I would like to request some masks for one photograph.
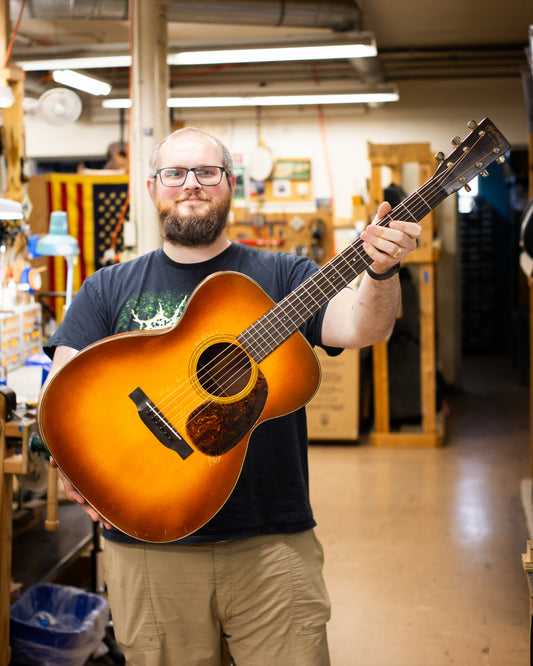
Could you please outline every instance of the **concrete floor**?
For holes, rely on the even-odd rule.
[[[311,494],[326,558],[325,571],[333,608],[329,631],[332,666],[525,666],[530,664],[529,640],[530,624],[529,593],[521,559],[529,536],[520,489],[523,479],[530,479],[529,388],[518,385],[506,359],[466,359],[462,389],[448,398],[450,413],[447,419],[445,447],[437,449],[390,449],[369,447],[364,436],[356,446],[311,446]]]
[[[462,390],[448,397],[450,413],[446,422],[446,444],[440,449],[390,449],[369,447],[367,435],[354,445],[311,445],[310,452],[312,500],[326,557],[325,572],[333,607],[329,636],[332,666],[526,666],[530,664],[529,642],[530,624],[529,593],[521,559],[529,534],[520,488],[530,481],[529,387],[519,386],[507,359],[469,359],[465,359]]]

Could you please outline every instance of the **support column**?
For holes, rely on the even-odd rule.
[[[161,246],[159,222],[145,185],[148,172],[148,161],[153,147],[169,133],[169,116],[167,106],[168,91],[167,40],[167,26],[168,4],[167,0],[159,0],[149,3],[142,0],[132,0],[130,12],[132,59],[131,84],[131,97],[132,97],[129,170],[130,176],[130,219],[135,226],[137,237],[137,253],[142,254]]]
[[[11,107],[2,109],[2,127],[1,131],[3,150],[6,157],[6,190],[0,194],[6,198],[18,201],[22,200],[24,192],[21,171],[24,154],[24,135],[23,112],[24,82],[24,71],[18,67],[12,67],[6,63],[7,52],[11,28],[9,6],[9,0],[1,0],[0,5],[0,86],[10,86],[14,97],[14,102]]]

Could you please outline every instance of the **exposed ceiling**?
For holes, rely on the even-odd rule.
[[[378,59],[353,61],[342,60],[293,63],[188,67],[171,67],[169,88],[191,94],[220,91],[252,91],[288,88],[294,90],[315,85],[340,87],[380,80],[393,83],[416,79],[491,77],[520,77],[521,69],[527,66],[525,51],[528,41],[528,27],[533,24],[533,2],[529,0],[448,0],[445,4],[427,0],[223,0],[215,2],[169,0],[168,51],[233,47],[237,45],[267,45],[280,42],[294,45],[315,37],[336,38],[338,27],[371,31],[375,34],[379,54]],[[11,62],[61,55],[125,54],[129,52],[128,1],[120,0],[29,0],[24,10],[11,55]],[[93,72],[113,84],[112,96],[127,96],[129,78],[128,69],[112,68]],[[37,94],[56,85],[47,70],[27,74],[27,92]],[[10,0],[11,23],[15,26],[22,0]]]

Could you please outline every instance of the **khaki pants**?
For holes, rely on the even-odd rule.
[[[330,605],[322,575],[322,549],[313,531],[295,534],[264,536],[212,544],[186,545],[122,544],[106,540],[104,551],[107,588],[116,637],[123,649],[128,664],[134,666],[224,666],[231,663],[228,652],[237,666],[329,666],[326,632],[326,623],[330,614]]]

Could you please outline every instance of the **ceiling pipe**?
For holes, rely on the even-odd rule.
[[[362,21],[361,12],[355,0],[226,0],[222,2],[218,0],[169,0],[168,17],[169,22],[186,23],[201,23],[268,26],[278,27],[328,29],[335,31],[362,30]],[[27,3],[25,13],[27,18],[46,20],[60,19],[128,20],[129,14],[129,0],[40,0]],[[21,0],[10,0],[11,16],[17,16],[21,5]]]
[[[373,84],[382,83],[386,81],[385,71],[379,57],[373,58],[350,58],[350,63],[357,73],[362,82],[369,84]]]

